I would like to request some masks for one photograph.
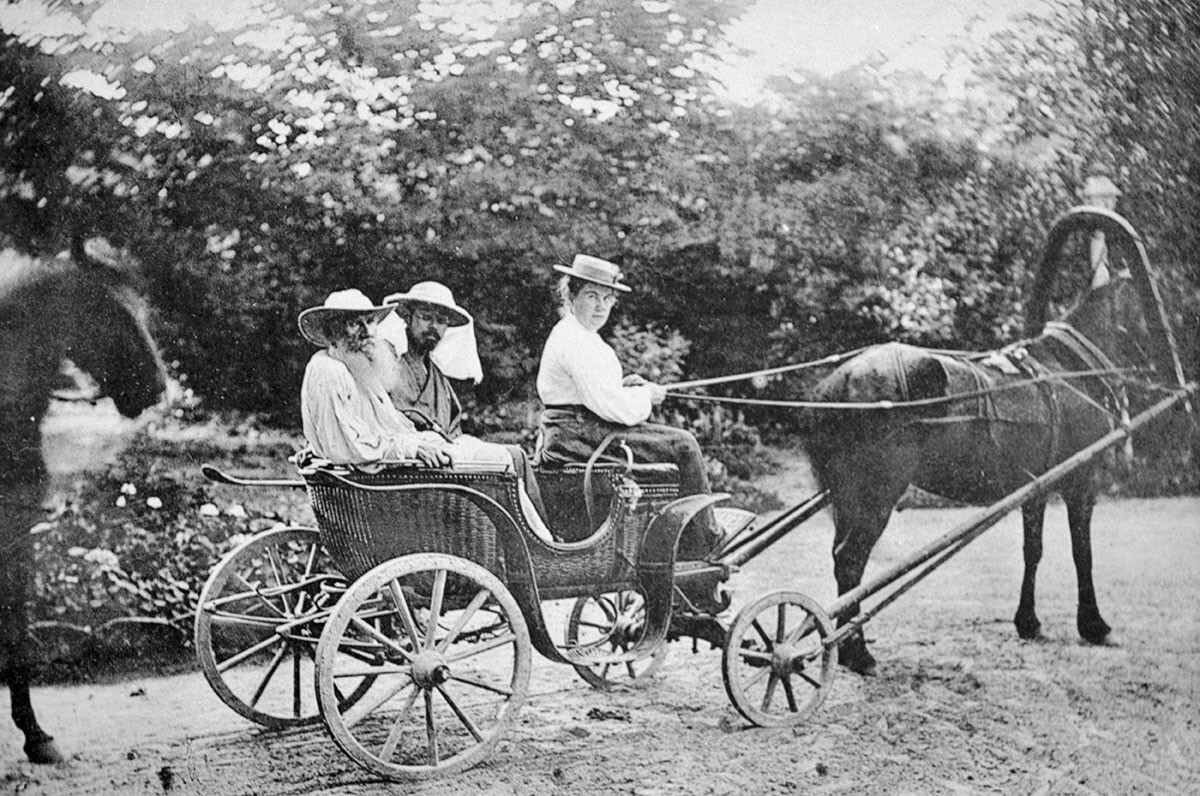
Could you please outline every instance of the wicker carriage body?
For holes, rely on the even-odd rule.
[[[573,542],[548,543],[537,536],[521,508],[519,479],[511,472],[452,470],[401,467],[370,473],[317,469],[303,471],[322,540],[339,570],[352,580],[391,558],[421,552],[447,553],[473,561],[512,585],[530,581],[542,599],[567,598],[636,585],[636,566],[644,535],[654,517],[678,495],[671,477],[650,479],[658,483],[639,484],[625,475],[623,468],[603,464],[591,476],[603,521],[595,531]],[[581,536],[588,523],[579,515],[582,506],[560,500],[565,492],[583,493],[583,471],[566,470],[546,476],[550,530],[570,525],[569,539]]]

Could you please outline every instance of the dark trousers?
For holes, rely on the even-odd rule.
[[[607,462],[626,462],[616,440],[623,440],[631,449],[635,463],[668,463],[678,466],[680,478],[680,495],[705,494],[711,492],[702,452],[696,438],[687,430],[661,424],[645,423],[634,426],[626,426],[606,421],[582,407],[577,409],[547,409],[542,412],[538,450],[534,454],[534,463],[540,466],[588,461],[599,445],[612,434],[612,442],[597,460]],[[721,536],[711,509],[706,509],[690,523],[679,543],[679,560],[691,560],[701,558],[715,547]]]

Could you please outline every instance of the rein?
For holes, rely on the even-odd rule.
[[[925,407],[957,402],[967,399],[985,397],[999,392],[1047,382],[1064,382],[1068,379],[1083,378],[1094,378],[1112,375],[1138,374],[1143,369],[1119,367],[1048,373],[997,386],[948,396],[900,401],[852,402],[833,402],[760,399],[689,394],[668,391],[667,395],[674,398],[722,403],[818,410],[879,410],[886,411],[904,408]]]

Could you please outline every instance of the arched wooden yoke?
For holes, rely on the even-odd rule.
[[[1176,345],[1157,284],[1157,277],[1150,263],[1141,237],[1125,217],[1107,209],[1091,206],[1077,206],[1067,211],[1056,219],[1049,232],[1026,308],[1026,334],[1031,337],[1037,335],[1049,320],[1050,301],[1055,281],[1064,268],[1061,259],[1064,245],[1073,234],[1103,232],[1109,251],[1120,251],[1126,255],[1123,263],[1129,270],[1139,294],[1141,306],[1151,338],[1153,364],[1161,379],[1181,388],[1186,384]]]

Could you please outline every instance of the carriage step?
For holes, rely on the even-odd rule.
[[[559,651],[570,664],[588,666],[603,664],[618,664],[631,662],[648,657],[654,650],[639,650],[637,644],[626,650],[618,651],[602,643],[596,643],[564,648],[560,646]]]

